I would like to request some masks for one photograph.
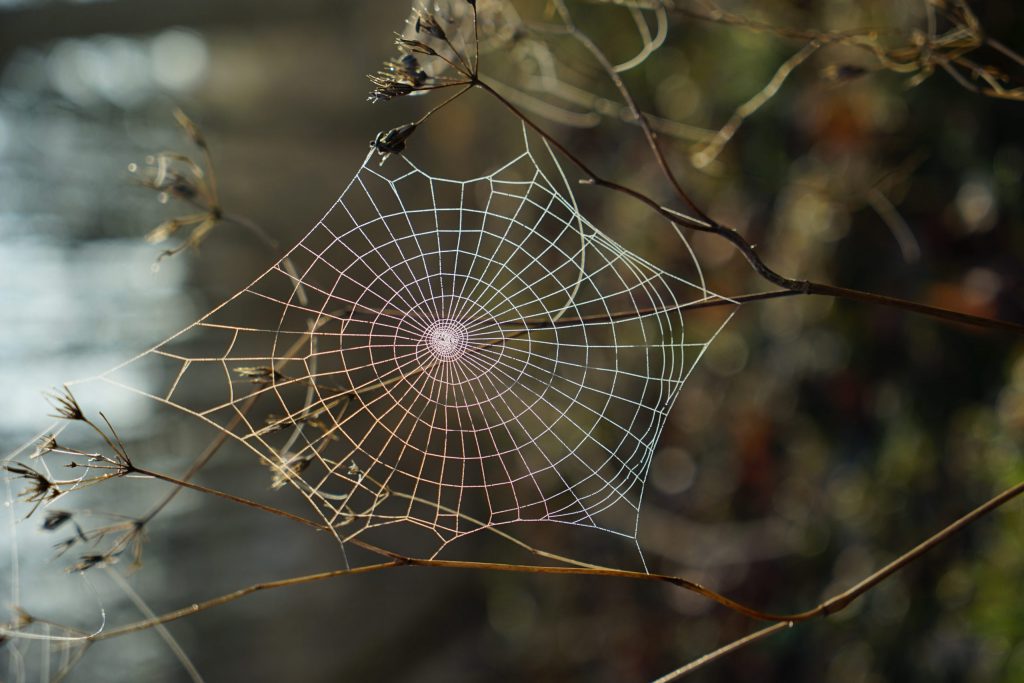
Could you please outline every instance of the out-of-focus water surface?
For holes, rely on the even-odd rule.
[[[239,16],[244,7],[209,9],[202,3],[146,11],[127,2],[66,3],[0,2],[0,430],[5,454],[56,426],[45,391],[107,371],[175,333],[269,265],[278,254],[234,232],[223,244],[156,263],[161,249],[142,240],[148,230],[181,208],[161,206],[154,194],[136,186],[128,165],[162,149],[189,150],[170,113],[179,105],[199,120],[218,121],[238,134],[219,134],[216,123],[206,127],[216,154],[226,203],[245,198],[245,213],[285,244],[310,226],[339,191],[374,130],[349,111],[361,101],[362,76],[375,57],[343,43],[337,31],[320,23],[322,18],[381,21],[388,8],[326,7],[326,3],[295,4],[253,3],[253,17]],[[6,587],[3,602],[87,632],[142,616],[106,576],[65,573],[73,558],[58,557],[54,546],[64,535],[41,531],[41,513],[23,521],[27,508],[9,506],[24,482],[8,480],[0,536],[0,574]],[[189,450],[203,445],[187,424],[155,420],[153,402],[94,384],[87,408],[101,407],[134,449],[164,451],[167,469],[184,468]],[[161,518],[163,540],[147,545],[145,570],[129,580],[149,599],[189,593],[187,572],[175,574],[162,560],[197,551],[206,501],[182,495]],[[184,671],[160,639],[145,637],[129,639],[116,660],[88,655],[69,676],[76,681],[180,680]],[[273,554],[256,536],[235,546],[221,538],[222,553],[196,563],[195,573],[207,579],[188,601],[240,586],[237,567],[262,566],[264,574],[287,575],[313,537],[297,541],[295,556]],[[7,646],[0,681],[49,680],[75,652],[55,644],[22,643]],[[160,488],[128,485],[116,493],[120,510],[142,509],[160,493]],[[109,509],[112,492],[83,492],[74,509]],[[174,636],[192,651],[197,647],[189,625]],[[260,650],[251,634],[237,644],[243,651]],[[230,526],[235,514],[215,507],[210,510]],[[259,638],[276,638],[276,627],[259,627]],[[281,681],[294,663],[278,661]],[[337,548],[323,555],[327,563],[337,563]],[[132,382],[144,390],[151,378],[141,376]],[[337,153],[324,157],[321,146],[332,146]],[[266,79],[276,69],[281,79]]]

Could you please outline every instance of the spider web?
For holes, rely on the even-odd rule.
[[[684,312],[689,305],[719,298],[706,289],[695,258],[696,283],[668,273],[620,246],[581,216],[561,168],[554,177],[567,189],[561,193],[537,161],[524,130],[524,152],[490,174],[462,181],[431,177],[403,156],[378,168],[369,154],[334,206],[280,261],[242,290],[183,331],[97,379],[179,409],[231,435],[271,469],[273,485],[295,488],[343,541],[369,528],[405,521],[431,530],[443,544],[475,530],[524,521],[553,521],[603,529],[634,538],[644,482],[667,415],[683,383],[718,330],[698,341],[684,335]],[[157,388],[138,385],[139,376],[162,377]]]

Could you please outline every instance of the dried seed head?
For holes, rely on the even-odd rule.
[[[417,87],[422,85],[428,80],[428,76],[426,72],[420,68],[419,62],[414,54],[405,54],[399,62],[388,62],[386,66],[395,72],[401,74],[404,79]]]
[[[262,366],[258,367],[239,367],[233,371],[241,377],[250,380],[253,384],[262,385],[268,385],[282,379],[282,375],[271,367],[267,366]]]
[[[396,46],[403,50],[417,54],[421,54],[429,56],[437,56],[438,53],[428,45],[418,40],[408,39],[398,36],[396,39]]]
[[[68,568],[68,572],[83,572],[95,567],[102,566],[112,563],[114,559],[111,555],[97,554],[88,554],[82,556],[78,562]]]
[[[418,60],[414,54],[409,53],[396,60],[390,60],[385,63],[382,70],[375,74],[367,76],[375,87],[368,100],[375,103],[386,101],[412,93],[426,85],[429,79],[428,74],[421,68]]]
[[[61,494],[56,484],[43,474],[21,463],[5,463],[2,467],[16,478],[26,480],[30,485],[19,493],[18,497],[25,502],[38,504],[57,497]]]
[[[58,449],[59,445],[54,434],[49,434],[42,437],[39,442],[34,453],[33,453],[32,458],[37,458]]]
[[[47,396],[51,404],[57,412],[50,416],[68,420],[85,420],[84,414],[76,400],[66,385],[60,392],[52,393]]]
[[[43,522],[43,530],[52,531],[57,529],[67,522],[72,518],[71,512],[56,510],[48,510]]]
[[[378,153],[382,155],[382,163],[392,154],[401,154],[405,149],[407,140],[415,131],[417,127],[415,123],[408,123],[390,130],[385,133],[379,133],[371,145]]]
[[[280,488],[292,480],[301,476],[305,469],[307,469],[314,459],[314,455],[312,453],[299,456],[294,455],[281,457],[282,462],[275,467],[271,484],[272,488],[276,489]]]
[[[414,86],[396,78],[391,74],[380,72],[378,74],[368,76],[374,88],[367,99],[374,104],[389,101],[393,99],[407,95],[414,91]]]
[[[188,228],[192,231],[182,244],[161,254],[157,261],[180,252],[189,247],[197,247],[205,237],[223,218],[214,170],[205,138],[192,120],[180,110],[175,110],[174,116],[185,132],[190,141],[202,149],[205,166],[188,155],[170,151],[147,156],[143,165],[131,164],[129,169],[136,177],[139,184],[158,193],[158,200],[162,203],[167,203],[172,199],[180,200],[199,208],[200,212],[179,216],[162,223],[148,233],[146,238],[150,243],[161,242],[175,235],[183,229]]]
[[[446,34],[433,14],[418,10],[415,25],[415,31],[418,33],[425,33],[440,40],[447,40]]]

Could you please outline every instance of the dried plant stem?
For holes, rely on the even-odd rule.
[[[366,573],[403,566],[412,566],[483,571],[616,578],[670,584],[698,594],[742,615],[762,621],[776,622],[774,626],[763,630],[725,647],[672,674],[682,675],[740,647],[796,623],[834,614],[844,609],[856,599],[890,576],[966,527],[1024,493],[1024,482],[1020,482],[982,504],[848,589],[827,599],[812,609],[790,614],[777,614],[760,611],[737,602],[700,584],[681,577],[630,571],[590,565],[580,566],[541,566],[407,557],[355,538],[349,542],[367,551],[389,559],[389,561],[357,568],[348,568],[261,583],[168,613],[154,619],[148,619],[92,636],[90,640],[101,640],[146,629],[230,602],[262,590],[305,584],[342,576]],[[540,554],[544,553],[516,539],[517,544]],[[201,492],[227,497],[211,489],[198,488]],[[273,512],[257,503],[253,507]],[[238,500],[243,504],[250,505],[251,501]]]
[[[917,263],[921,257],[920,247],[911,229],[889,198],[876,186],[866,191],[864,195],[864,201],[882,220],[889,229],[899,248],[904,260],[908,263]]]
[[[1024,481],[1005,491],[973,510],[889,564],[870,575],[849,589],[829,599],[814,609],[794,616],[792,620],[781,622],[734,641],[658,679],[653,683],[661,683],[676,680],[705,666],[725,655],[802,621],[819,616],[826,616],[843,610],[854,600],[932,548],[940,544],[957,532],[1024,492]]]
[[[1024,57],[1009,48],[1001,42],[993,38],[990,37],[986,39],[986,43],[991,47],[1016,63],[1024,68]]]
[[[352,569],[342,569],[280,580],[258,583],[236,591],[162,615],[158,617],[141,621],[118,628],[105,631],[90,637],[88,641],[99,641],[117,637],[144,630],[198,613],[233,601],[259,591],[304,584],[342,576],[363,574],[400,565],[396,560]]]
[[[258,400],[259,394],[255,394],[249,398],[237,409],[236,414],[228,424],[224,427],[190,466],[180,479],[183,483],[189,481],[211,460],[227,441],[235,428],[242,422]],[[147,524],[167,506],[181,491],[183,487],[179,486],[173,489],[147,512],[139,521],[141,526]],[[302,347],[304,343],[304,338],[300,336],[285,352],[282,357],[274,366],[276,371],[288,363]],[[229,220],[251,224],[259,232],[264,232],[258,225],[247,219],[233,217]],[[314,332],[327,321],[319,322],[311,328],[310,335]],[[290,260],[285,259],[286,266],[291,264]],[[296,282],[300,280],[296,275]],[[297,292],[303,291],[297,288]]]
[[[524,321],[481,321],[470,318],[470,322],[491,322],[502,327],[521,328],[525,330],[544,329],[604,321],[616,321],[666,313],[731,306],[803,295],[818,295],[899,309],[953,323],[1020,334],[1024,334],[1024,325],[1012,322],[978,316],[892,297],[818,283],[808,283],[810,291],[778,290],[751,293],[724,298],[710,298],[664,307],[651,307],[574,317],[565,317],[555,321],[546,318],[528,319]],[[362,311],[368,313],[393,313],[393,309],[375,309],[362,306]]]
[[[869,292],[814,282],[807,282],[806,294],[818,295],[898,309],[927,316],[948,322],[965,324],[971,326],[997,330],[1024,336],[1024,324],[960,312]]]
[[[565,32],[582,45],[594,58],[619,92],[634,118],[639,124],[646,140],[662,172],[677,194],[689,208],[693,212],[699,217],[698,225],[703,224],[705,229],[714,228],[715,224],[697,205],[683,188],[673,172],[657,141],[656,136],[646,118],[619,74],[612,63],[591,38],[577,28],[566,5],[563,0],[551,0],[563,21]]]
[[[323,524],[318,523],[280,509],[215,489],[177,478],[158,472],[134,466],[129,467],[127,476],[147,477],[173,484],[180,489],[185,488],[225,499],[239,504],[283,517],[290,520],[295,521],[318,530],[322,530],[326,528]]]
[[[202,677],[186,653],[162,623],[155,625],[155,629],[161,638],[177,659],[184,669],[193,683],[203,683]],[[153,620],[158,618],[151,609],[123,576],[112,568],[106,567],[106,572],[111,579],[147,619]]]
[[[585,175],[585,182],[624,193],[645,204],[672,223],[684,225],[693,230],[714,234],[727,240],[737,248],[758,275],[781,288],[797,293],[820,295],[868,303],[918,313],[950,322],[961,323],[1024,335],[1024,325],[980,316],[975,316],[892,297],[814,282],[784,277],[769,267],[760,257],[755,246],[734,229],[716,222],[699,209],[685,191],[672,171],[657,141],[657,137],[614,67],[597,45],[575,26],[563,0],[552,0],[563,20],[564,27],[542,27],[534,29],[565,33],[573,37],[590,52],[610,78],[639,124],[661,171],[683,201],[698,217],[681,213],[660,204],[650,197],[636,190],[605,178],[596,173],[563,143],[546,131],[494,88],[474,74],[471,83],[493,97],[531,129],[557,149]]]
[[[793,621],[803,620],[816,616],[833,614],[843,609],[859,596],[866,592],[885,579],[925,553],[943,542],[956,533],[1020,495],[1024,492],[1024,480],[1004,491],[968,513],[893,561],[864,579],[849,589],[829,599],[813,610],[793,616]]]
[[[429,110],[416,121],[414,125],[419,125],[423,123],[436,113],[447,106],[473,88],[472,80],[455,82],[450,85],[463,85],[465,86],[433,108]]]
[[[656,679],[653,683],[669,683],[677,680],[704,667],[720,658],[725,656],[757,641],[793,626],[793,622],[781,622],[761,629],[749,635],[731,642],[683,666]]]
[[[253,395],[239,408],[235,417],[217,435],[190,466],[180,479],[182,486],[177,486],[167,493],[165,497],[157,503],[139,520],[142,525],[147,524],[167,506],[180,492],[185,484],[206,465],[227,441],[236,426],[242,422],[245,416],[253,407],[258,399],[258,395]]]
[[[740,250],[751,265],[762,277],[785,289],[803,290],[805,283],[791,280],[776,273],[765,265],[752,246],[738,233],[730,228],[710,223],[663,206],[648,196],[634,189],[600,176],[561,142],[543,129],[513,104],[483,80],[477,80],[475,85],[494,97],[531,129],[541,136],[568,158],[586,177],[584,182],[623,193],[645,204],[668,220],[673,223],[681,223],[695,230],[717,234],[731,242]]]
[[[477,79],[475,85],[494,97],[528,126],[555,147],[586,175],[589,183],[624,193],[645,204],[670,221],[676,223],[683,221],[687,226],[697,230],[717,234],[736,246],[759,275],[793,294],[819,295],[861,302],[913,312],[942,320],[1024,335],[1024,324],[968,314],[888,296],[814,282],[785,278],[768,267],[757,254],[755,246],[749,243],[737,232],[731,228],[717,224],[710,226],[700,223],[694,224],[694,219],[659,204],[654,200],[638,191],[600,176],[556,138],[552,136],[485,82]],[[770,298],[759,294],[757,298]]]

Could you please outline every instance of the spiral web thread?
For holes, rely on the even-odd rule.
[[[487,176],[461,181],[430,177],[403,157],[378,168],[369,155],[335,205],[288,254],[246,288],[174,337],[97,379],[168,404],[230,433],[272,470],[274,485],[292,485],[343,540],[371,527],[407,521],[433,531],[442,544],[477,529],[517,522],[546,520],[606,529],[635,539],[638,508],[654,448],[679,389],[718,330],[699,342],[683,337],[683,316],[687,305],[719,298],[699,283],[668,274],[619,245],[580,216],[571,192],[560,193],[538,165],[528,139],[522,154]],[[143,374],[166,378],[161,388],[137,387],[139,363],[154,365]]]

